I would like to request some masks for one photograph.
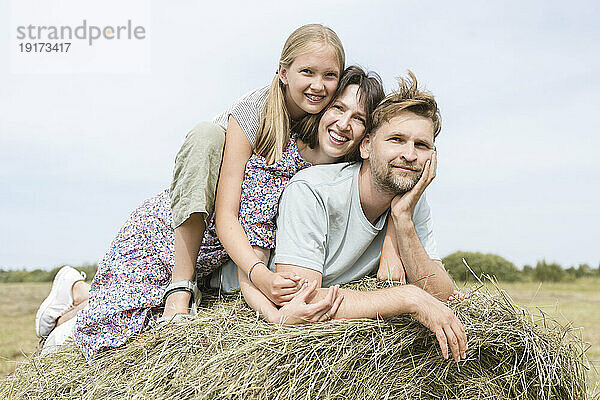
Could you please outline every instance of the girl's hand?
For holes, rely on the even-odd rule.
[[[294,274],[287,272],[272,272],[265,268],[252,273],[252,282],[266,297],[278,306],[283,305],[291,301],[300,289],[305,281],[304,279]]]
[[[310,285],[305,282],[294,298],[287,304],[279,309],[279,321],[275,321],[281,324],[292,325],[307,323],[328,321],[334,317],[343,299],[342,295],[338,293],[339,285],[330,287],[325,298],[313,304],[309,304],[310,299],[314,294],[317,284],[314,280]]]

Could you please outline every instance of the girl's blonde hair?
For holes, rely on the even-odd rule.
[[[281,81],[277,73],[271,84],[266,103],[261,118],[255,142],[255,152],[265,158],[268,164],[272,164],[281,159],[284,150],[288,143],[290,135],[290,117],[285,102],[285,86]],[[333,30],[320,24],[309,24],[300,27],[293,32],[286,41],[283,47],[279,63],[282,68],[289,69],[295,58],[314,49],[319,45],[329,46],[335,50],[340,72],[344,70],[345,60],[345,53],[340,39]]]
[[[316,148],[319,143],[318,138],[318,128],[320,120],[325,113],[336,101],[350,85],[357,85],[359,100],[364,109],[365,115],[365,128],[363,136],[371,131],[372,127],[372,114],[377,105],[385,96],[382,80],[377,73],[371,71],[366,72],[359,66],[354,65],[346,68],[340,77],[336,91],[329,105],[323,109],[320,113],[307,116],[294,126],[294,132],[297,138],[309,145],[312,149]],[[344,161],[360,161],[359,147],[357,146],[344,156]],[[358,142],[362,141],[362,136]]]

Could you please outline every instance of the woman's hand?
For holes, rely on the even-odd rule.
[[[251,273],[252,283],[270,300],[275,304],[279,306],[284,305],[291,301],[298,292],[306,280],[294,274],[287,272],[273,272],[269,270],[262,264],[256,267]]]
[[[315,292],[317,282],[313,281],[311,284],[305,283],[292,300],[284,306],[280,308],[278,313],[279,321],[274,321],[281,324],[292,325],[316,322],[322,322],[334,318],[337,311],[343,299],[342,295],[338,293],[339,285],[330,287],[325,298],[313,304],[308,303]]]

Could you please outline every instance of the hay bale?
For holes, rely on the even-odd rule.
[[[1,383],[0,396],[16,399],[104,399],[123,398],[160,399],[331,399],[586,399],[583,344],[568,327],[543,319],[537,325],[526,311],[516,306],[503,291],[491,292],[482,286],[468,294],[470,299],[451,306],[465,325],[469,342],[466,361],[443,360],[434,335],[408,315],[385,320],[347,320],[292,327],[272,325],[263,321],[238,297],[217,298],[208,296],[198,317],[181,324],[166,326],[143,333],[122,349],[105,353],[93,363],[86,364],[78,348],[71,343],[52,354],[31,358]],[[373,289],[377,285],[372,278],[355,285]]]

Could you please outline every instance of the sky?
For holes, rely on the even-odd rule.
[[[137,7],[106,7],[98,25],[131,19],[144,22],[146,37],[120,53],[101,42],[86,49],[98,53],[67,62],[68,58],[32,58],[27,69],[16,61],[15,23],[30,11],[32,21],[42,13],[36,6],[27,12],[25,0],[0,1],[0,268],[42,268],[98,262],[130,212],[142,201],[169,186],[176,153],[188,131],[198,122],[210,120],[241,95],[272,80],[284,41],[295,28],[307,23],[323,23],[336,31],[345,46],[347,65],[356,64],[381,74],[387,93],[394,88],[395,78],[413,70],[420,83],[435,94],[441,109],[443,126],[437,142],[439,164],[437,176],[428,191],[440,253],[444,256],[458,250],[498,254],[520,266],[543,259],[566,266],[587,263],[595,267],[599,264],[600,213],[598,209],[600,166],[596,152],[600,145],[598,114],[600,101],[600,5],[593,1],[513,1],[491,2],[463,1],[355,1],[251,2],[145,1]],[[43,16],[52,23],[53,7],[65,7],[64,0],[47,0]],[[98,6],[89,0],[79,0],[80,13],[93,17]],[[63,72],[51,70],[58,61]],[[104,71],[90,71],[91,63]]]

